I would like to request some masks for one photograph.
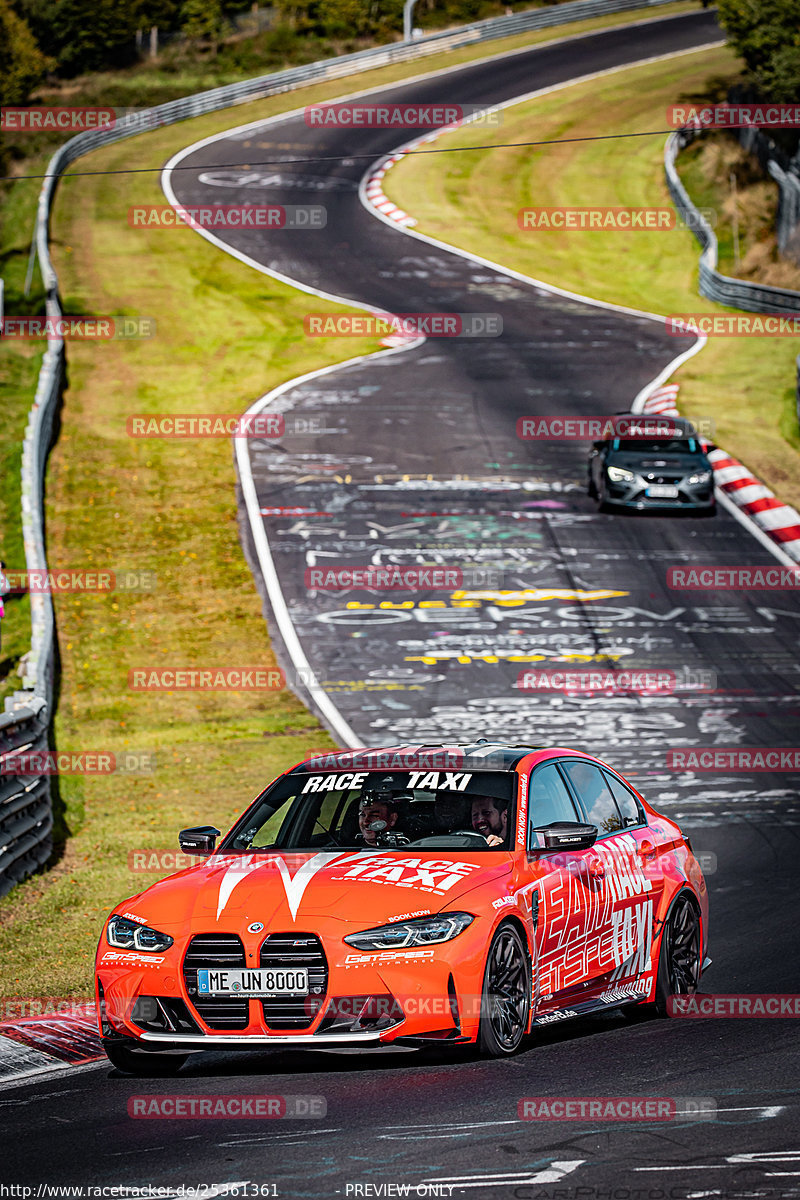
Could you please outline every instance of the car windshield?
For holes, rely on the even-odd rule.
[[[683,439],[675,438],[669,439],[617,438],[613,439],[613,449],[644,454],[695,454],[699,455],[702,453],[695,439],[690,437]]]
[[[315,851],[340,848],[425,849],[497,850],[508,847],[514,824],[515,775],[510,772],[464,772],[439,770],[403,772],[367,771],[288,775],[278,780],[244,815],[221,845],[219,851]]]

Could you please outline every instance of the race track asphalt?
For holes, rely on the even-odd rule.
[[[370,161],[412,135],[389,130],[312,132],[300,117],[216,140],[191,152],[171,179],[180,202],[324,203],[329,213],[324,231],[223,234],[232,247],[300,283],[394,312],[500,313],[505,331],[496,340],[430,339],[417,348],[351,366],[284,392],[278,406],[295,430],[279,442],[251,442],[250,460],[260,507],[306,508],[325,517],[263,517],[288,611],[308,660],[343,719],[363,744],[486,737],[576,745],[598,753],[629,774],[656,806],[680,821],[708,866],[713,961],[703,989],[719,993],[800,993],[797,935],[798,844],[796,775],[676,774],[665,767],[668,748],[696,746],[791,746],[797,726],[798,603],[791,594],[679,593],[665,585],[668,565],[773,564],[768,552],[725,512],[712,519],[599,515],[585,493],[585,444],[519,441],[515,421],[531,414],[596,415],[622,409],[678,352],[658,323],[570,301],[416,241],[376,220],[358,201],[357,185]],[[274,1184],[280,1197],[369,1195],[358,1185],[421,1185],[414,1194],[508,1197],[604,1200],[797,1195],[800,1155],[797,1040],[792,1021],[711,1019],[631,1023],[613,1013],[544,1030],[512,1061],[481,1061],[469,1054],[303,1054],[195,1056],[175,1081],[129,1080],[105,1065],[12,1086],[2,1091],[2,1178],[9,1183],[187,1185],[247,1182],[248,1190]],[[580,75],[716,40],[713,14],[703,11],[484,63],[382,93],[394,99],[488,104]],[[416,564],[433,561],[493,573],[488,595],[464,607],[443,589],[411,598],[411,607],[383,608],[380,594],[307,592],[303,571],[318,562]],[[664,697],[574,698],[523,693],[513,685],[525,665],[558,666],[572,653],[597,664],[713,672],[717,691]],[[162,1094],[321,1095],[327,1116],[290,1122],[133,1120],[126,1110],[131,1096]],[[715,1120],[629,1123],[518,1121],[517,1102],[527,1096],[611,1096],[703,1097],[717,1106]],[[337,160],[284,168],[251,165],[281,155],[332,155]],[[243,517],[246,540],[261,588],[252,540]]]

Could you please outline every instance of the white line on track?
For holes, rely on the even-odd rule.
[[[111,1063],[104,1057],[100,1060],[74,1065],[59,1063],[49,1066],[20,1072],[13,1075],[0,1077],[0,1091],[9,1090],[15,1087],[56,1078],[60,1081],[65,1077],[103,1068],[111,1069]]]
[[[317,680],[301,644],[286,604],[270,548],[253,477],[246,439],[238,438],[235,442],[235,451],[240,474],[242,491],[258,560],[278,627],[293,665],[327,724],[344,746],[358,747],[361,741]],[[259,398],[247,411],[247,415],[254,414],[269,406],[283,393],[305,382],[369,359],[373,360],[402,353],[409,347],[400,347],[354,358],[346,361],[313,371],[288,381]],[[419,345],[425,339],[417,339],[412,345]]]
[[[558,1182],[581,1166],[587,1160],[571,1160],[567,1161],[552,1161],[547,1168],[520,1170],[516,1172],[448,1177],[430,1177],[422,1180],[419,1186],[444,1185],[456,1186],[461,1190],[474,1187],[494,1187],[551,1183]]]

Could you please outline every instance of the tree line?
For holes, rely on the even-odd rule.
[[[138,59],[137,32],[156,26],[162,35],[181,34],[207,46],[230,35],[233,21],[253,7],[250,0],[133,0],[0,0],[0,104],[24,104],[45,78],[68,79],[83,73],[124,68]],[[733,47],[743,60],[747,82],[765,99],[788,102],[800,99],[800,0],[719,0],[719,18]],[[401,35],[403,0],[273,0],[272,12],[274,28],[291,34],[293,39],[323,37],[388,41]],[[508,0],[419,0],[416,18],[426,28],[471,21],[512,7]],[[527,6],[514,0],[515,9]]]

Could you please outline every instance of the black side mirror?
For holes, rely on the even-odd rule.
[[[576,822],[556,822],[535,831],[543,834],[544,850],[579,850],[591,847],[597,839],[598,829],[595,825]]]
[[[200,826],[182,830],[179,834],[179,843],[181,850],[188,854],[212,854],[214,851],[216,839],[220,835],[220,831],[212,826]]]

